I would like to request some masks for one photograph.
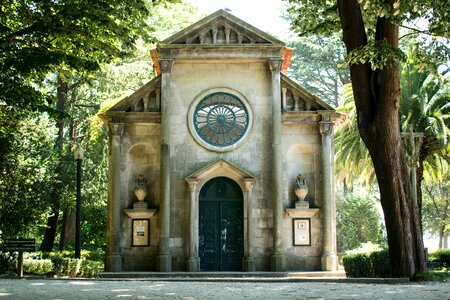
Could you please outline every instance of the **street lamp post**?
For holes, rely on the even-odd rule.
[[[84,157],[84,153],[85,151],[79,144],[75,144],[73,148],[72,147],[73,154],[77,164],[76,187],[76,222],[75,245],[75,258],[80,259],[81,255],[81,241],[80,237],[81,227],[80,222],[81,224],[81,164]]]

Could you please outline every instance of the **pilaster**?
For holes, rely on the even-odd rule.
[[[110,272],[120,272],[122,269],[122,259],[120,251],[120,228],[121,206],[120,190],[121,184],[120,159],[121,155],[122,137],[124,130],[124,123],[110,123],[109,125],[111,142],[110,146],[109,167],[109,191],[108,220],[109,218],[108,227],[108,238],[106,260],[106,270]]]
[[[333,139],[334,122],[331,119],[332,113],[321,112],[322,120],[319,124],[322,137],[322,196],[323,218],[324,242],[321,265],[322,265],[322,270],[327,271],[337,270],[337,266],[338,262],[336,254],[336,212],[334,192],[333,169],[334,164]]]
[[[171,106],[169,105],[170,97],[170,74],[173,62],[173,59],[161,59],[159,60],[161,71],[161,130],[160,169],[160,207],[159,214],[160,236],[159,246],[157,258],[157,270],[161,272],[171,272],[171,256],[169,247],[170,231],[170,200],[170,142],[170,110]]]
[[[254,200],[252,194],[253,187],[255,182],[255,178],[246,177],[241,180],[243,186],[246,199],[247,207],[247,244],[246,246],[247,252],[244,259],[244,271],[250,272],[254,272],[256,269],[255,264],[255,260],[253,254],[253,248],[255,244],[254,234],[256,229],[256,219],[253,214],[254,208]]]
[[[198,206],[198,200],[197,198],[198,194],[196,191],[197,185],[201,181],[194,177],[190,177],[186,179],[189,190],[189,219],[190,223],[189,232],[189,246],[188,269],[189,272],[196,272],[200,271],[200,263],[198,251],[198,238],[199,234],[198,221],[198,215],[199,211]]]
[[[269,59],[269,65],[272,76],[272,159],[272,196],[273,222],[273,250],[271,260],[271,267],[272,271],[284,271],[285,267],[285,257],[281,252],[283,248],[282,243],[283,240],[282,235],[283,209],[282,194],[282,180],[283,176],[282,171],[282,159],[283,161],[281,142],[281,71],[283,60],[277,57]]]

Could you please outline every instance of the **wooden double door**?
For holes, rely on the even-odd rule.
[[[202,188],[200,192],[199,203],[199,245],[200,267],[201,271],[242,271],[242,262],[244,251],[243,220],[243,195],[240,186],[232,180],[226,177],[216,177],[207,182]]]

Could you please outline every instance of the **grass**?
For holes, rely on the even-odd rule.
[[[425,272],[418,275],[417,274],[413,281],[426,281],[445,282],[450,281],[450,269],[445,267],[441,267],[443,268],[435,269],[429,269]]]

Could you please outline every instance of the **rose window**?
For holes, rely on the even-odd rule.
[[[203,141],[211,145],[221,147],[231,146],[240,140],[247,131],[249,123],[249,114],[247,109],[243,102],[234,95],[224,92],[218,92],[205,96],[197,105],[194,112],[194,127],[196,132]]]

